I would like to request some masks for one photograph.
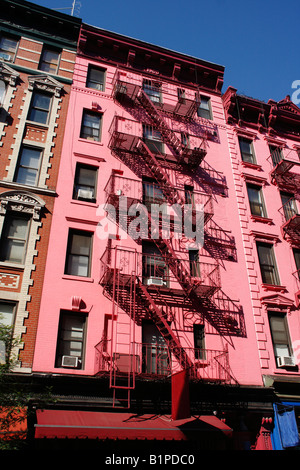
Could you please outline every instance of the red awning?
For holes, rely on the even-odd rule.
[[[37,423],[35,426],[35,438],[79,438],[102,439],[126,439],[189,440],[191,436],[195,438],[198,433],[216,432],[230,437],[233,430],[215,416],[200,416],[182,420],[172,421],[170,417],[159,415],[137,415],[128,413],[97,412],[62,410],[37,410]]]

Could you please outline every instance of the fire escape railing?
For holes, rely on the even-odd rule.
[[[300,215],[297,208],[296,203],[296,198],[292,197],[278,210],[282,217],[282,229],[284,236],[288,236],[295,241],[300,241]]]
[[[185,144],[181,143],[181,137],[179,133],[171,130],[166,124],[158,126],[156,121],[153,127],[158,129],[161,137],[160,141],[156,139],[152,141],[152,148],[157,147],[154,152],[160,160],[164,161],[168,160],[177,163],[185,165],[199,166],[206,154],[206,141],[204,137],[194,135],[190,137],[190,142]],[[143,123],[115,115],[109,129],[109,133],[110,137],[109,146],[112,150],[127,152],[137,152],[136,146],[139,140],[146,140],[143,130]],[[155,111],[154,105],[150,110]],[[162,152],[162,144],[164,144]],[[148,137],[147,141],[151,140]]]
[[[110,347],[111,340],[104,338],[95,347],[95,365],[95,374],[108,373],[112,368],[121,374],[127,374],[129,369],[133,368],[136,375],[151,376],[168,376],[177,368],[177,360],[172,348],[154,343],[133,343],[133,353],[131,356],[118,352],[113,353],[113,356],[110,355],[111,345]],[[197,379],[215,382],[230,383],[228,351],[198,348],[185,347],[186,352],[191,361],[193,370],[190,374]]]
[[[125,177],[116,174],[112,174],[109,179],[104,189],[106,196],[106,204],[110,204],[114,206],[116,210],[124,210],[124,207],[120,205],[120,198],[126,198],[127,210],[133,204],[144,204],[148,211],[152,210],[152,204],[159,205],[166,213],[173,205],[179,205],[181,208],[181,213],[183,216],[185,210],[191,210],[192,216],[196,217],[198,211],[203,212],[203,220],[204,226],[213,216],[213,210],[212,195],[203,192],[186,188],[180,188],[174,187],[170,181],[165,183],[159,184],[156,182],[143,181]]]
[[[282,187],[290,187],[292,188],[299,187],[300,183],[300,174],[298,170],[296,174],[291,171],[293,167],[299,167],[300,164],[299,151],[291,149],[278,148],[273,151],[268,158],[273,168],[270,173],[271,182],[278,185]]]

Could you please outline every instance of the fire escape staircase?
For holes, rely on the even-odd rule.
[[[173,150],[176,156],[180,163],[183,163],[185,158],[189,153],[188,147],[184,146],[167,124],[164,118],[160,112],[158,108],[147,95],[142,88],[141,88],[137,94],[137,99],[138,101],[147,113],[156,129],[160,132],[165,143],[167,143]],[[193,158],[188,162],[194,165],[198,166],[206,154],[205,148],[199,148],[197,152],[195,150],[193,153]]]

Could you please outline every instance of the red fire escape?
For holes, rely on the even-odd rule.
[[[135,323],[139,317],[152,319],[165,342],[169,353],[173,359],[169,359],[168,363],[172,362],[171,372],[174,369],[174,361],[181,370],[188,369],[191,377],[199,378],[199,364],[184,346],[177,332],[176,319],[171,313],[170,305],[183,306],[193,312],[200,312],[219,334],[230,334],[235,328],[239,329],[238,312],[236,317],[220,313],[220,307],[227,311],[231,300],[221,292],[219,266],[201,262],[201,275],[191,269],[190,261],[184,259],[174,248],[171,239],[162,238],[162,225],[153,218],[150,212],[141,204],[148,221],[148,237],[155,245],[159,254],[158,260],[151,261],[165,267],[169,270],[165,280],[162,276],[158,277],[159,284],[146,285],[140,268],[140,255],[145,258],[145,254],[108,247],[101,260],[102,268],[101,284],[104,288],[104,292],[112,301],[117,313],[112,314],[112,324],[121,318],[121,312],[126,312]],[[179,97],[178,102],[164,110],[160,101],[154,102],[143,89],[142,85],[128,79],[126,75],[118,71],[114,81],[113,97],[120,103],[127,103],[142,108],[153,125],[160,133],[165,144],[171,149],[177,165],[198,167],[206,154],[205,139],[201,138],[198,146],[191,150],[181,142],[167,123],[163,113],[168,113],[189,120],[193,118],[198,105],[197,99],[189,100]],[[115,156],[131,166],[132,157],[138,157],[159,188],[164,199],[169,205],[176,205],[182,210],[187,201],[186,194],[175,186],[169,178],[167,169],[172,167],[170,160],[157,149],[150,146],[142,137],[140,123],[116,116],[111,125],[109,147]],[[106,188],[107,202],[116,208],[116,223],[121,225],[120,198],[126,196],[128,205],[144,202],[140,182],[112,174]],[[132,351],[132,345],[136,343],[131,340],[129,351],[130,362],[123,370],[123,382],[116,363],[112,358],[115,353],[112,346],[109,362],[111,386],[114,390],[123,389],[129,392],[134,386],[136,372],[141,370],[139,363],[137,351]],[[211,194],[198,194],[204,225],[210,220],[213,214]],[[214,363],[218,365],[218,380],[229,381],[227,360],[228,355],[223,352],[215,355]],[[197,214],[197,207],[193,205],[191,215],[192,224]],[[111,344],[117,341],[112,332]],[[153,238],[152,227],[159,236]],[[130,223],[127,217],[124,224]],[[173,320],[174,328],[169,325]],[[124,383],[124,371],[126,378]]]

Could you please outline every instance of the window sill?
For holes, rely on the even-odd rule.
[[[23,271],[25,267],[26,266],[22,263],[14,263],[7,261],[0,261],[0,268],[3,267],[8,268],[12,268],[16,270]]]
[[[79,142],[83,142],[91,144],[94,144],[99,146],[103,146],[105,144],[101,143],[103,142],[97,141],[81,138],[78,139]]]
[[[65,273],[62,277],[62,279],[69,280],[85,282],[94,283],[94,279],[89,277],[78,276],[72,275],[67,275]]]
[[[273,220],[269,218],[261,216],[251,215],[250,217],[254,222],[258,222],[265,223],[269,225],[273,225]]]
[[[255,163],[247,162],[242,160],[241,163],[243,167],[244,165],[244,167],[253,169],[261,171],[262,169],[261,165],[259,165]]]
[[[267,290],[276,292],[280,292],[282,293],[286,292],[286,286],[276,285],[271,284],[267,284],[263,283],[262,286],[263,290],[267,291]]]
[[[73,199],[69,202],[72,204],[76,204],[80,205],[94,208],[98,208],[99,206],[100,205],[94,202],[83,201],[74,199]]]

